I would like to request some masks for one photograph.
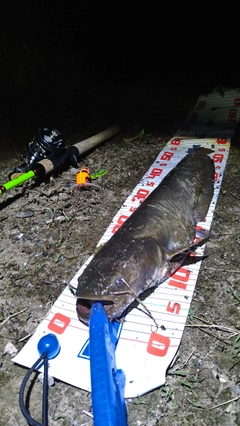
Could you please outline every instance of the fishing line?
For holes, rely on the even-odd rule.
[[[128,288],[130,292],[141,306],[142,306],[149,316],[153,321],[156,327],[155,333],[158,329],[159,328],[157,323],[155,319],[150,311],[147,307],[141,300],[130,286],[126,281],[124,278],[120,278],[120,279]],[[116,293],[111,293],[114,294],[118,294]]]

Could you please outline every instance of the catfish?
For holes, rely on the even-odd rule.
[[[215,170],[214,163],[209,154],[214,152],[210,149],[201,147],[187,155],[172,169],[115,233],[98,251],[79,277],[76,292],[77,301],[76,308],[79,320],[88,325],[92,304],[98,301],[103,303],[106,315],[109,321],[121,319],[127,308],[145,291],[159,285],[171,276],[183,263],[191,252],[195,251],[197,247],[206,243],[210,237],[210,233],[208,233],[196,243],[196,224],[205,219],[214,193],[214,176]]]

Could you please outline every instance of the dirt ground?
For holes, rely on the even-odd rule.
[[[207,84],[189,86],[183,80],[177,88],[157,83],[126,84],[101,88],[91,93],[94,101],[85,122],[77,110],[71,111],[59,127],[67,136],[69,145],[93,135],[114,124],[121,125],[121,132],[81,159],[78,167],[89,166],[92,174],[102,169],[109,172],[97,180],[100,190],[93,187],[75,191],[69,188],[75,183],[76,170],[72,167],[41,183],[32,180],[0,196],[0,219],[1,229],[0,252],[0,377],[1,388],[0,409],[0,426],[23,426],[27,424],[20,410],[18,401],[20,385],[27,370],[11,361],[11,355],[5,347],[10,341],[19,352],[67,284],[90,255],[115,214],[165,145],[185,119],[190,109],[194,107],[199,95],[209,92],[214,88]],[[197,424],[203,426],[225,426],[240,425],[240,377],[239,373],[240,333],[239,245],[240,241],[240,189],[239,184],[240,162],[239,138],[236,132],[230,151],[212,226],[218,237],[216,241],[207,243],[205,252],[208,256],[202,263],[190,312],[184,332],[177,360],[168,372],[165,385],[141,397],[127,401],[128,426],[146,426],[161,425],[188,426]],[[49,426],[90,426],[94,422],[86,413],[91,412],[91,394],[56,380],[54,386],[49,389]],[[0,183],[6,182],[9,174],[20,161],[18,156],[22,148],[9,144],[4,147],[0,168]],[[42,385],[37,380],[33,388],[30,404],[32,416],[40,422],[41,410]],[[132,141],[128,140],[143,130],[145,135]]]

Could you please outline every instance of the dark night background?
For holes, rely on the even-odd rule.
[[[84,3],[61,0],[1,1],[0,8],[0,77],[1,111],[0,142],[2,148],[25,144],[33,135],[38,126],[43,125],[54,126],[65,132],[67,120],[73,115],[81,128],[93,111],[105,102],[109,105],[110,119],[122,119],[129,85],[133,84],[148,84],[156,88],[155,94],[161,103],[161,92],[167,87],[176,88],[176,96],[179,96],[179,88],[186,92],[197,96],[204,92],[210,92],[215,85],[239,86],[238,71],[230,54],[233,50],[233,34],[228,35],[232,45],[227,42],[228,30],[213,16],[206,22],[205,10],[185,13],[181,5],[170,5],[161,10],[161,4],[154,6],[144,4],[130,7],[120,3]],[[80,129],[71,128],[72,132]]]

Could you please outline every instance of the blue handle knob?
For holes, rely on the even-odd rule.
[[[47,354],[47,358],[50,359],[51,359],[57,356],[60,351],[60,346],[59,342],[57,338],[54,334],[47,334],[40,339],[37,346],[39,354],[42,355],[45,351]]]

